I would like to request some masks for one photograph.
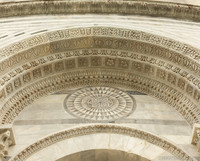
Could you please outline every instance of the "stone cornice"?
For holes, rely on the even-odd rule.
[[[114,0],[108,1],[102,0],[94,1],[88,0],[80,1],[82,0],[71,1],[67,0],[41,1],[34,0],[36,1],[26,1],[4,2],[6,1],[0,3],[0,17],[26,16],[31,15],[54,14],[79,14],[90,13],[113,14],[125,14],[138,15],[155,16],[178,19],[196,21],[200,21],[200,10],[198,6],[186,5],[182,4],[170,3],[157,2],[153,1],[137,0],[132,1],[132,0],[127,1],[117,0],[119,1]]]
[[[66,139],[82,136],[86,135],[104,133],[109,133],[113,134],[126,135],[144,140],[152,144],[161,148],[166,151],[167,151],[176,157],[181,160],[188,161],[196,161],[196,160],[175,144],[168,141],[164,139],[150,133],[136,129],[120,126],[103,124],[99,125],[95,124],[97,125],[91,125],[79,127],[59,132],[49,136],[41,140],[40,140],[33,144],[29,146],[14,157],[10,160],[13,161],[23,161],[30,157],[33,154],[51,145]]]

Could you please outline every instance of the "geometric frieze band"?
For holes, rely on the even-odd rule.
[[[23,63],[36,58],[41,58],[41,64],[37,66],[37,61],[30,61],[31,67],[27,64],[23,65],[25,72],[16,69],[20,76],[10,73],[12,81],[5,79],[2,83],[4,87],[0,89],[1,113],[2,118],[11,121],[16,115],[14,112],[12,117],[5,118],[5,115],[10,115],[8,111],[13,111],[13,108],[18,105],[14,103],[16,98],[15,94],[26,86],[39,80],[50,76],[59,72],[63,72],[82,69],[87,70],[94,68],[109,69],[118,70],[118,74],[122,71],[142,76],[163,83],[181,93],[186,93],[185,100],[181,102],[178,96],[172,95],[174,100],[178,100],[183,105],[173,105],[181,114],[185,116],[190,124],[197,123],[199,119],[199,110],[197,106],[200,99],[199,89],[197,88],[199,79],[195,79],[199,76],[199,64],[189,58],[191,56],[194,60],[198,60],[199,53],[184,44],[172,42],[163,38],[141,32],[115,28],[95,27],[79,28],[54,32],[28,39],[29,43],[33,43],[30,50],[24,40],[22,47],[21,45],[17,46],[19,50],[16,49],[16,52],[24,49],[23,46],[24,44],[27,50],[18,53],[18,54],[11,56],[8,64],[5,63],[7,60],[0,64],[0,69],[4,70],[5,69],[10,70],[13,65],[17,67],[19,62]],[[62,54],[56,54],[56,52],[65,52],[64,54],[71,54],[71,52],[66,52],[66,50],[83,49],[85,48],[96,48],[101,50],[102,52],[92,56],[83,56],[78,57],[79,53],[73,52],[73,55],[65,60],[62,59]],[[145,56],[138,55],[138,58],[131,58],[138,54],[130,54],[130,52],[124,52],[123,50],[127,51],[130,50],[144,55]],[[108,47],[109,50],[116,49],[116,51],[122,50],[123,52],[112,52],[106,53]],[[173,64],[168,66],[164,66],[166,60],[173,63]],[[43,56],[47,56],[49,61],[46,65]],[[15,52],[14,48],[11,50],[3,50],[4,51]],[[185,72],[180,72],[182,67],[187,71]],[[166,101],[171,105],[173,100]],[[108,56],[101,57],[99,54],[108,55]],[[153,59],[149,59],[147,55],[154,57]],[[131,59],[140,59],[135,62]],[[190,70],[192,74],[196,74],[196,76],[190,75]],[[94,55],[90,53],[86,53],[86,55]],[[172,67],[174,63],[178,67]],[[157,62],[156,58],[162,59]],[[19,103],[21,107],[26,106]],[[105,49],[105,54],[103,54],[103,49]],[[47,43],[43,42],[43,38]],[[93,38],[89,36],[94,35]],[[121,55],[114,55],[119,53]],[[50,56],[49,54],[54,54]]]
[[[91,120],[97,122],[107,122],[116,120],[120,118],[125,117],[131,114],[135,108],[135,101],[132,96],[119,89],[116,88],[100,86],[101,87],[87,87],[80,89],[77,90],[73,93],[66,97],[64,101],[64,106],[67,112],[68,112],[74,116],[88,120]]]
[[[12,68],[16,65],[21,62],[26,62],[39,57],[57,52],[63,52],[68,50],[72,50],[88,48],[106,48],[133,51],[140,53],[152,54],[154,56],[163,58],[178,64],[187,68],[195,72],[199,72],[200,66],[198,62],[200,59],[200,55],[198,50],[187,45],[173,40],[162,37],[139,31],[135,30],[131,30],[119,28],[105,27],[89,27],[85,28],[83,27],[81,28],[76,28],[64,30],[61,30],[43,34],[28,38],[20,42],[11,45],[4,48],[0,49],[0,58],[2,61],[0,64],[0,72],[5,72],[8,67]]]
[[[83,50],[79,51],[69,52],[62,54],[57,54],[50,57],[44,58],[37,61],[33,61],[28,64],[21,65],[23,70],[16,70],[14,75],[10,75],[10,78],[6,76],[2,78],[4,81],[0,80],[0,82],[5,88],[0,89],[0,100],[2,101],[6,99],[10,95],[17,90],[25,85],[43,77],[48,76],[51,74],[66,70],[73,70],[79,68],[103,68],[115,68],[126,71],[127,70],[148,76],[154,76],[158,80],[164,81],[172,86],[176,87],[180,90],[185,92],[191,98],[198,103],[200,99],[200,93],[198,89],[200,88],[200,80],[182,69],[171,64],[154,58],[136,54],[132,53],[131,59],[125,59],[119,57],[128,57],[124,55],[129,55],[128,52],[113,50]],[[118,58],[111,57],[97,56],[98,55],[108,55],[117,56]],[[76,57],[71,58],[66,55],[76,54]],[[86,56],[92,54],[95,56]],[[85,56],[80,57],[83,53]]]
[[[115,56],[119,57],[133,60],[138,61],[141,63],[149,63],[149,65],[153,65],[161,67],[167,72],[167,70],[170,70],[173,74],[169,75],[168,79],[172,84],[176,84],[177,78],[175,78],[175,75],[178,74],[185,79],[195,86],[196,86],[196,88],[200,89],[200,80],[195,76],[191,73],[182,68],[171,63],[158,58],[147,56],[148,55],[137,54],[133,52],[122,51],[118,50],[106,49],[82,49],[80,50],[68,51],[68,52],[53,54],[50,56],[43,57],[26,63],[21,65],[14,69],[9,71],[7,74],[1,76],[0,79],[0,85],[3,86],[8,83],[13,81],[15,79],[14,83],[17,88],[21,85],[19,79],[16,79],[17,76],[21,74],[29,71],[36,67],[47,64],[51,62],[52,64],[54,61],[63,60],[72,57],[83,56],[81,55],[87,56],[92,55],[96,56],[100,55],[105,56]],[[187,86],[186,83],[179,83],[179,85],[183,84],[183,86]],[[0,96],[2,95],[3,97],[3,92],[4,91],[0,92]],[[49,73],[53,72],[53,70],[50,70]],[[73,66],[77,68],[77,65]],[[48,69],[48,66],[44,67]],[[182,90],[185,87],[181,87]],[[94,61],[93,64],[95,63]]]
[[[165,102],[175,108],[187,121],[191,126],[195,123],[200,123],[200,111],[198,107],[189,99],[182,93],[171,87],[165,84],[158,81],[135,74],[128,72],[119,72],[118,70],[110,69],[104,69],[100,70],[92,69],[79,69],[76,71],[66,72],[55,74],[46,78],[42,79],[31,84],[18,91],[10,98],[8,100],[0,111],[0,118],[2,124],[12,123],[13,121],[18,115],[26,106],[30,104],[36,99],[49,94],[57,92],[64,89],[69,89],[80,88],[86,86],[106,86],[119,87],[131,89],[148,94],[157,98],[160,100]]]
[[[117,69],[119,73],[123,70],[129,72],[137,73],[137,75],[143,75],[151,79],[155,79],[168,84],[174,88],[176,85],[179,89],[179,91],[185,90],[189,97],[193,96],[196,101],[198,102],[200,98],[198,93],[191,85],[187,85],[185,81],[181,79],[177,79],[177,76],[171,73],[167,73],[166,71],[147,64],[129,60],[125,59],[109,57],[92,56],[90,57],[86,56],[82,57],[71,58],[64,61],[62,60],[54,62],[54,63],[38,67],[31,71],[26,73],[15,79],[13,83],[6,84],[6,90],[2,90],[0,97],[2,104],[6,100],[8,101],[3,105],[6,106],[1,109],[6,111],[1,113],[2,117],[6,117],[2,115],[8,112],[15,99],[15,96],[9,98],[14,94],[21,88],[23,91],[23,86],[27,85],[43,77],[47,77],[51,76],[51,74],[55,73],[68,71],[76,69],[78,70],[82,69],[97,68],[103,67],[102,69],[108,68],[113,69]],[[199,118],[199,112],[198,108],[191,100],[187,101],[187,96],[184,102],[188,102],[186,104],[182,102],[180,103],[185,107],[180,107],[178,111],[183,114],[185,113],[184,108],[186,108],[193,113],[197,113],[194,115],[192,114],[193,119],[190,120],[191,116],[186,119],[191,125],[198,122]],[[179,100],[178,96],[174,96],[173,100]],[[10,95],[9,97],[6,97],[5,93],[7,93],[7,96]],[[9,117],[6,119],[10,120]]]

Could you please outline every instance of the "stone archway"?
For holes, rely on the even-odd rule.
[[[133,89],[155,97],[172,106],[176,109],[191,126],[200,122],[200,111],[199,107],[200,95],[200,67],[199,63],[200,59],[200,54],[199,50],[186,44],[164,37],[144,32],[129,29],[116,27],[95,25],[83,27],[73,27],[66,29],[61,29],[62,27],[57,27],[56,31],[52,30],[36,36],[30,36],[30,33],[26,33],[27,38],[15,43],[9,42],[7,46],[0,49],[0,121],[1,127],[7,124],[12,124],[19,113],[36,99],[60,90],[64,88],[77,88],[89,85],[119,87]],[[41,15],[58,15],[94,13],[102,14],[137,15],[154,16],[199,22],[200,18],[199,6],[193,6],[180,4],[143,1],[78,1],[59,0],[53,1],[19,1],[15,2],[6,2],[4,1],[0,3],[0,18],[20,16]],[[176,145],[167,141],[147,133],[136,130],[108,126],[102,127],[94,127],[66,131],[73,135],[83,134],[92,132],[115,133],[119,135],[130,135],[145,140],[150,144],[152,143],[182,160],[195,160]],[[53,135],[30,146],[17,156],[20,160],[41,148],[69,136],[65,132]],[[8,137],[13,135],[12,129],[5,126],[2,133]],[[199,140],[198,135],[195,130],[194,144],[198,144]],[[18,35],[24,34],[19,32],[15,35],[18,40]],[[6,141],[6,145],[0,144],[6,147],[10,145]]]
[[[78,81],[70,86],[80,86],[79,82],[84,76],[84,79],[103,77],[101,84],[106,85],[108,81],[110,86],[114,80],[116,85],[124,86],[125,82],[130,82],[124,87],[130,87],[154,96],[173,106],[187,121],[191,125],[199,122],[199,116],[200,112],[198,107],[200,98],[199,85],[199,65],[197,62],[198,50],[184,44],[158,36],[142,32],[119,28],[103,27],[88,27],[86,28],[76,28],[52,32],[31,38],[2,49],[5,54],[2,58],[1,67],[2,78],[6,78],[1,83],[1,119],[3,124],[12,122],[22,109],[34,99],[29,97],[31,93],[35,93],[36,97],[56,91],[56,87],[52,87],[53,90],[42,94],[40,90],[31,89],[30,87],[39,83],[43,86],[39,88],[45,91],[52,86],[44,81],[51,78],[53,86],[68,87],[62,84],[68,83],[61,80],[55,84],[56,80],[53,80],[53,76],[58,73],[63,73],[67,72],[67,80],[74,79]],[[133,78],[126,78],[130,74],[140,80],[134,83]],[[115,81],[115,77],[120,77],[119,83]],[[146,90],[140,88],[139,85],[145,85]],[[10,73],[6,74],[8,68],[13,70]],[[77,75],[78,70],[82,72],[82,76]],[[93,81],[89,80],[85,85],[89,85]],[[89,72],[94,67],[97,71]],[[160,90],[162,85],[166,91]],[[125,73],[121,75],[121,70]],[[94,85],[98,84],[97,81]]]
[[[58,161],[64,161],[68,160],[73,161],[86,161],[90,160],[97,161],[103,161],[101,160],[108,161],[125,161],[123,160],[129,161],[133,160],[142,161],[150,161],[145,158],[135,154],[117,150],[99,149],[94,149],[90,150],[78,152],[70,155],[68,155],[57,160]]]
[[[173,159],[189,161],[196,160],[176,145],[164,139],[149,133],[139,130],[131,128],[121,126],[109,125],[99,125],[95,125],[81,126],[60,132],[56,133],[36,142],[25,149],[10,160],[13,161],[22,161],[26,160],[28,161],[41,160],[46,161],[52,160],[56,160],[60,158],[77,152],[82,151],[93,149],[109,149],[120,150],[136,154],[151,160],[155,159],[161,155],[165,151],[171,154],[173,156],[164,157],[159,159],[166,160],[172,157]],[[148,146],[150,148],[144,148],[143,150],[142,146]],[[154,148],[154,154],[151,153]],[[143,144],[139,141],[142,140]],[[87,142],[87,144],[84,143]]]

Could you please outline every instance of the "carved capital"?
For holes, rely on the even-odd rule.
[[[10,125],[1,125],[0,128],[0,160],[2,161],[6,161],[5,158],[8,154],[8,148],[13,145],[15,145],[15,141],[13,133],[12,126]]]
[[[199,151],[200,153],[200,124],[194,124],[193,129],[192,140],[192,144],[196,145],[198,153]]]

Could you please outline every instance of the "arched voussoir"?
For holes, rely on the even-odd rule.
[[[97,70],[100,68],[108,68],[115,69],[132,72],[138,74],[160,81],[182,92],[195,103],[199,105],[200,99],[200,80],[192,74],[170,62],[163,61],[162,59],[157,58],[138,53],[121,50],[107,49],[101,49],[85,49],[75,50],[59,53],[51,54],[51,56],[45,56],[38,59],[35,59],[20,66],[16,69],[11,70],[10,73],[18,72],[17,74],[13,74],[11,78],[5,79],[0,90],[1,95],[0,99],[2,102],[2,104],[18,89],[31,83],[38,79],[60,72],[64,71],[90,68],[96,68]],[[11,74],[9,73],[3,77],[7,77]]]
[[[60,52],[64,52],[72,50],[94,48],[98,48],[102,49],[105,48],[123,50],[135,52],[154,56],[173,63],[178,65],[199,76],[200,76],[200,67],[199,62],[200,58],[200,54],[199,50],[192,47],[186,44],[181,43],[167,38],[135,30],[126,29],[122,28],[106,27],[102,26],[103,27],[84,27],[61,30],[49,32],[39,35],[28,38],[21,41],[0,49],[0,74],[2,75],[10,71],[7,69],[11,69],[15,68],[21,64],[32,60],[41,57],[49,55]]]
[[[140,91],[155,97],[170,105],[176,109],[191,126],[195,123],[199,123],[200,119],[200,112],[196,105],[187,97],[179,91],[163,83],[153,79],[133,73],[121,70],[111,69],[92,69],[82,69],[74,70],[66,72],[58,73],[36,81],[35,82],[24,87],[15,92],[15,94],[10,97],[4,105],[0,112],[1,114],[1,123],[3,124],[12,123],[19,113],[28,105],[38,98],[64,89],[68,89],[79,88],[85,86],[109,86],[118,87]]]
[[[116,134],[118,139],[123,138],[119,140],[127,140],[126,136],[127,137],[129,137],[128,142],[127,142],[123,145],[124,151],[126,151],[128,147],[129,153],[133,151],[130,149],[131,145],[131,139],[137,139],[142,140],[147,142],[144,144],[149,144],[148,149],[152,146],[157,149],[157,147],[172,154],[175,158],[174,159],[182,160],[187,161],[196,161],[196,159],[175,144],[165,139],[144,131],[137,129],[120,126],[103,124],[104,125],[98,124],[94,125],[80,126],[62,131],[57,133],[55,133],[40,140],[34,143],[26,148],[18,154],[12,158],[11,157],[11,161],[26,161],[24,160],[32,161],[36,159],[33,157],[39,155],[42,160],[46,161],[48,157],[44,158],[45,151],[43,155],[42,150],[44,150],[53,147],[56,143],[60,143],[59,145],[65,149],[66,149],[64,153],[69,153],[68,154],[72,151],[67,148],[68,147],[68,143],[71,143],[70,148],[74,149],[73,146],[74,139],[79,138],[86,136],[90,136],[90,141],[94,138],[94,141],[99,139],[95,139],[96,138],[100,138],[97,136],[104,135],[104,137],[105,138],[101,140],[101,146],[105,140],[107,145],[109,141],[109,149],[112,149],[112,141],[107,139],[105,136],[109,135],[108,139],[109,138],[114,137]],[[83,143],[85,149],[90,148],[89,144],[85,142],[81,142],[81,143],[80,147]],[[72,142],[65,142],[65,140],[72,140]],[[54,159],[56,159],[55,154],[53,154]],[[86,138],[82,139],[82,141],[88,139]],[[118,145],[118,148],[119,148],[119,144],[114,143],[116,144],[114,145]],[[135,143],[138,140],[134,140]],[[114,146],[114,148],[117,148],[117,147]],[[156,154],[157,150],[155,150]],[[62,155],[61,153],[58,154]]]
[[[77,81],[82,79],[95,78],[94,75],[87,74],[88,68],[93,68],[97,72],[101,72],[108,68],[116,73],[130,73],[154,82],[158,82],[159,86],[166,86],[167,90],[164,88],[156,88],[158,92],[152,91],[154,85],[147,81],[144,90],[139,84],[131,85],[127,74],[122,77],[124,82],[119,77],[119,82],[105,73],[98,77],[102,85],[107,83],[112,86],[113,81],[117,85],[135,89],[152,95],[175,107],[187,121],[191,125],[199,122],[199,117],[200,113],[198,108],[200,97],[199,91],[200,85],[200,66],[198,62],[199,51],[187,45],[177,42],[173,40],[142,32],[133,30],[119,28],[105,27],[80,27],[46,33],[29,38],[5,48],[1,49],[2,55],[2,59],[0,62],[0,73],[2,73],[0,81],[1,86],[0,90],[1,110],[1,124],[11,123],[14,119],[24,107],[35,99],[28,99],[31,94],[36,92],[36,98],[44,95],[38,92],[43,90],[51,89],[50,87],[45,85],[38,91],[34,92],[34,90],[29,91],[30,85],[38,84],[42,80],[52,77],[59,72],[75,72],[82,70],[87,75],[83,76],[78,75],[72,86],[79,86]],[[70,87],[59,80],[59,89],[63,87]],[[89,80],[83,85],[97,85]],[[45,93],[47,94],[57,91],[54,86],[51,91]],[[53,83],[53,86],[57,85]]]

